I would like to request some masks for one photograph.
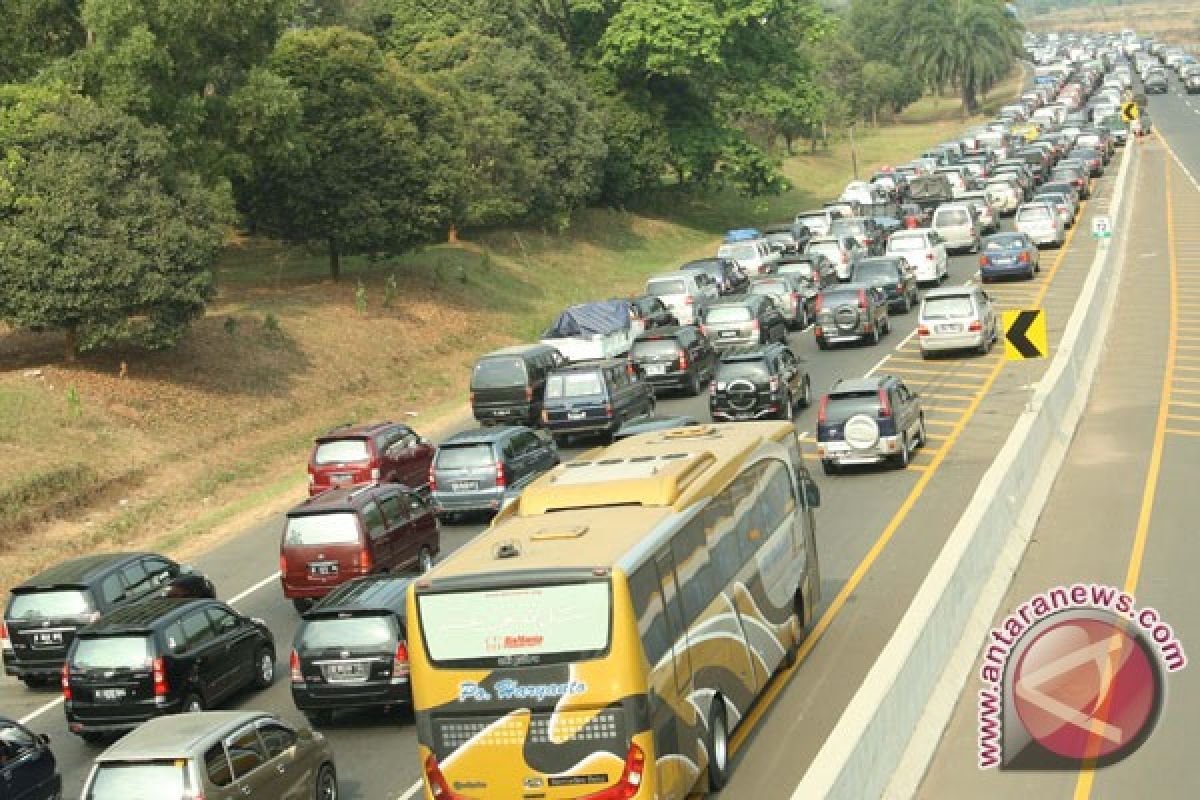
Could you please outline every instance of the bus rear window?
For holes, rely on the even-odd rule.
[[[496,666],[563,663],[600,656],[608,649],[611,632],[611,609],[610,586],[607,580],[563,585],[535,586],[418,595],[420,625],[430,659],[439,666]]]

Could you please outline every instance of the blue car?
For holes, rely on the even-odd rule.
[[[1027,234],[1014,232],[995,234],[984,238],[980,258],[980,269],[981,279],[985,283],[998,278],[1021,277],[1031,280],[1040,269],[1040,255],[1037,247]]]

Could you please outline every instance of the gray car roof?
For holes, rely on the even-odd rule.
[[[259,711],[206,711],[156,717],[142,724],[112,745],[96,758],[97,763],[116,761],[140,761],[185,758],[201,754],[211,744],[221,740],[246,723],[259,719],[271,718],[269,714]]]

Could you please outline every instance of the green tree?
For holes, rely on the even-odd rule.
[[[80,18],[80,0],[19,0],[4,5],[0,21],[0,83],[20,82],[29,78],[55,58],[67,55],[84,44],[84,31]]]
[[[459,156],[446,137],[461,127],[447,100],[382,52],[374,41],[362,34],[338,27],[290,31],[281,38],[268,63],[269,69],[296,92],[299,116],[284,148],[271,136],[253,154],[251,172],[238,194],[241,206],[261,229],[289,242],[325,245],[332,279],[339,280],[342,255],[400,252],[443,233],[462,210],[464,170]],[[287,109],[281,107],[278,119],[283,127],[289,126]]]
[[[175,169],[164,134],[116,110],[107,109],[63,89],[9,86],[0,90],[0,194],[0,317],[14,326],[65,331],[67,355],[128,339],[154,349],[175,345],[193,319],[202,314],[215,286],[211,267],[223,246],[229,217],[228,192],[203,187],[193,175]]]

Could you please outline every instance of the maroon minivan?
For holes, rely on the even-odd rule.
[[[317,438],[308,465],[310,497],[333,488],[380,482],[390,482],[423,489],[427,483],[429,471],[436,448],[406,425],[392,422],[381,422],[359,425],[347,425],[336,428]]]
[[[440,534],[435,512],[425,493],[397,484],[372,484],[363,487],[331,489],[298,505],[287,513],[280,548],[280,577],[284,595],[302,612],[339,585],[358,576],[411,568],[418,572],[429,571],[440,548]]]

